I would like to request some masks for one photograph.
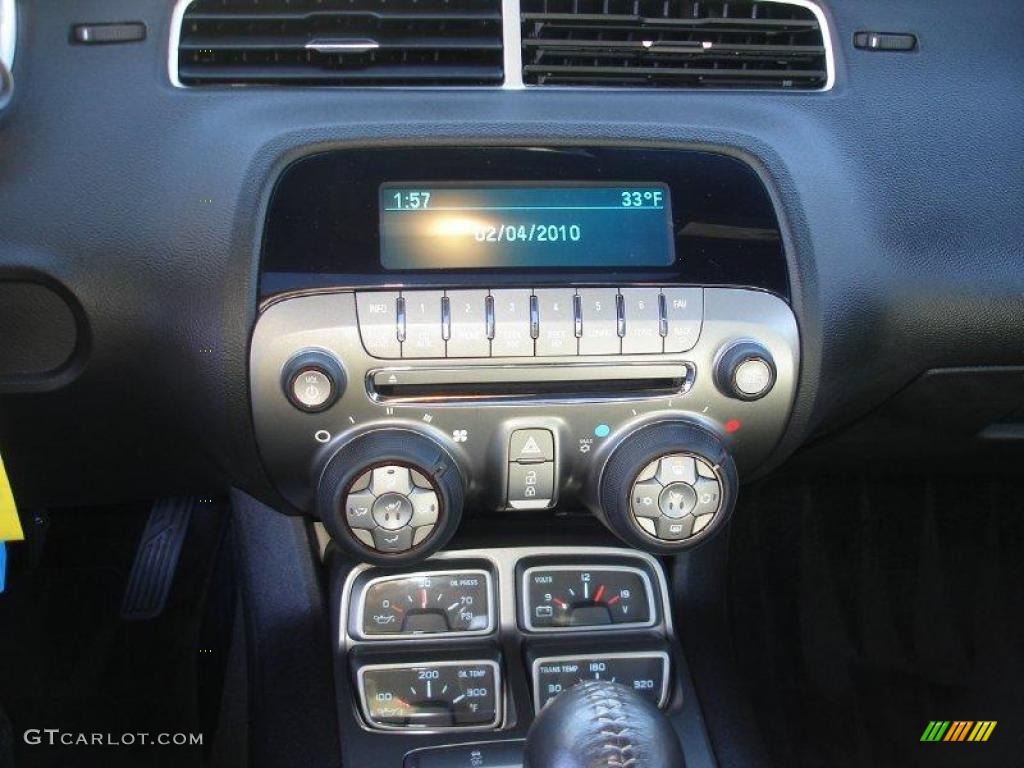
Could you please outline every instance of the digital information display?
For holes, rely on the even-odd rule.
[[[382,267],[391,270],[454,269],[478,268],[503,269],[637,267],[669,267],[675,262],[671,204],[667,185],[659,184],[544,185],[492,184],[471,185],[403,184],[386,183],[380,186],[380,234]]]

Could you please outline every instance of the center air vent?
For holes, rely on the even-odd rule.
[[[829,84],[829,67],[823,18],[813,9],[802,4],[773,1],[707,2],[699,0],[521,0],[523,79],[526,84],[631,87],[700,88],[769,88],[822,89]]]
[[[177,79],[182,85],[250,84],[362,86],[500,85],[503,80],[502,22],[501,0],[196,0],[185,7],[178,40]]]

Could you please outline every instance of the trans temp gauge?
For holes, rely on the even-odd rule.
[[[594,628],[619,628],[652,626],[655,622],[655,612],[650,579],[643,570],[625,566],[540,566],[526,569],[523,576],[524,618],[526,629],[533,631],[567,631]]]
[[[664,706],[667,697],[669,673],[669,657],[665,651],[637,651],[639,652],[609,653],[539,658],[533,662],[533,681],[535,697],[535,708],[537,712],[562,692],[586,680],[604,680],[618,683],[630,688],[659,707]]]
[[[500,722],[500,671],[497,663],[490,660],[436,662],[410,665],[398,664],[369,665],[359,669],[358,676],[360,693],[366,719],[372,725],[385,728],[441,728],[494,727]]]
[[[429,572],[373,579],[369,581],[361,594],[359,611],[361,634],[367,639],[406,636],[480,634],[488,632],[494,627],[491,603],[490,573],[483,570],[461,570],[448,572]]]

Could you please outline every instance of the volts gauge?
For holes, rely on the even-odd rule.
[[[656,619],[650,577],[641,569],[625,566],[540,566],[526,569],[523,576],[524,620],[526,629],[533,631],[567,631],[577,629],[652,627]]]

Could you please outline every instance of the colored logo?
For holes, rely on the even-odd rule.
[[[930,721],[920,739],[923,742],[936,742],[940,741],[953,742],[981,742],[988,741],[998,721]]]

